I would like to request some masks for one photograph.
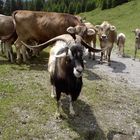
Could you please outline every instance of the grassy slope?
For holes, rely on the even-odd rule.
[[[99,9],[94,10],[90,12],[83,13],[79,14],[84,17],[85,16],[87,20],[88,21],[92,22],[94,24],[99,24],[103,21],[105,20],[108,21],[117,27],[118,34],[120,32],[121,32],[125,33],[127,38],[126,45],[126,53],[129,55],[133,55],[134,53],[134,33],[130,32],[136,28],[140,28],[140,7],[140,2],[139,0],[135,0],[128,3],[122,5],[115,8],[114,8],[107,10],[103,10],[103,11]],[[139,55],[140,57],[140,52]]]

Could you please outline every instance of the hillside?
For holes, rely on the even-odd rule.
[[[140,28],[140,7],[140,2],[139,0],[135,0],[130,2],[129,2],[125,4],[121,5],[111,9],[105,10],[97,9],[90,12],[83,13],[79,14],[83,17],[86,17],[87,21],[89,21],[93,23],[94,24],[99,24],[103,21],[105,20],[108,21],[117,27],[118,34],[120,32],[121,32],[125,33],[127,38],[126,45],[126,49],[125,49],[127,54],[130,55],[134,55],[134,33],[132,33],[132,29],[133,30],[136,28]],[[140,57],[140,52],[139,55]]]

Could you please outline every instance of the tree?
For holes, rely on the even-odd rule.
[[[39,11],[43,9],[43,7],[44,1],[42,0],[36,0],[35,2],[36,10]]]
[[[21,0],[17,0],[17,9],[22,10],[23,8],[23,1]]]
[[[15,11],[17,9],[16,0],[11,0],[11,12]]]
[[[3,12],[3,2],[4,1],[0,0],[0,14],[4,13]]]
[[[6,0],[4,6],[3,10],[4,8],[4,14],[7,15],[11,15],[12,12],[11,7],[11,0]]]

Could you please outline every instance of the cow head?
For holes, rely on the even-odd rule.
[[[69,71],[73,71],[74,76],[78,78],[80,78],[82,75],[84,67],[83,60],[83,47],[80,45],[75,44],[70,47],[68,47],[62,48],[56,56],[58,58],[64,57],[64,58],[66,61],[66,66]]]
[[[114,32],[116,29],[116,27],[111,25],[107,22],[104,22],[100,25],[96,25],[95,27],[98,31],[98,35],[100,40],[102,41],[106,41],[108,38],[108,34],[109,36],[110,32]]]
[[[75,34],[81,36],[83,38],[86,36],[90,36],[96,34],[96,31],[93,29],[89,29],[84,25],[80,26],[82,25],[78,25],[74,27],[71,27],[71,26],[67,28],[67,32],[71,34]]]
[[[140,29],[136,28],[138,29],[136,29],[133,31],[131,31],[135,33],[135,37],[136,41],[140,41]]]

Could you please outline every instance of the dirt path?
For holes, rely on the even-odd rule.
[[[134,87],[139,88],[140,88],[140,62],[137,58],[135,61],[131,58],[129,57],[122,57],[117,55],[116,52],[114,52],[111,57],[112,62],[111,65],[112,66],[107,66],[107,64],[100,65],[99,66],[97,60],[96,62],[92,62],[88,60],[89,61],[88,64],[88,68],[91,68],[98,69],[103,73],[104,73],[110,77],[115,78],[115,80],[119,81],[123,81],[122,80],[127,83]],[[96,57],[99,58],[99,55]]]
[[[107,86],[106,93],[104,92],[103,98],[105,95],[108,99],[105,101],[104,105],[98,106],[96,106],[95,116],[98,118],[99,123],[102,129],[108,131],[106,135],[109,140],[140,140],[140,64],[139,60],[135,60],[135,62],[132,58],[124,57],[118,57],[118,55],[114,52],[111,57],[112,62],[110,67],[106,64],[108,63],[103,63],[102,65],[98,64],[99,56],[98,54],[97,56],[97,60],[93,62],[92,60],[87,60],[87,64],[86,65],[88,69],[97,74],[100,79],[98,83],[98,87],[101,83],[104,85],[108,82]]]

